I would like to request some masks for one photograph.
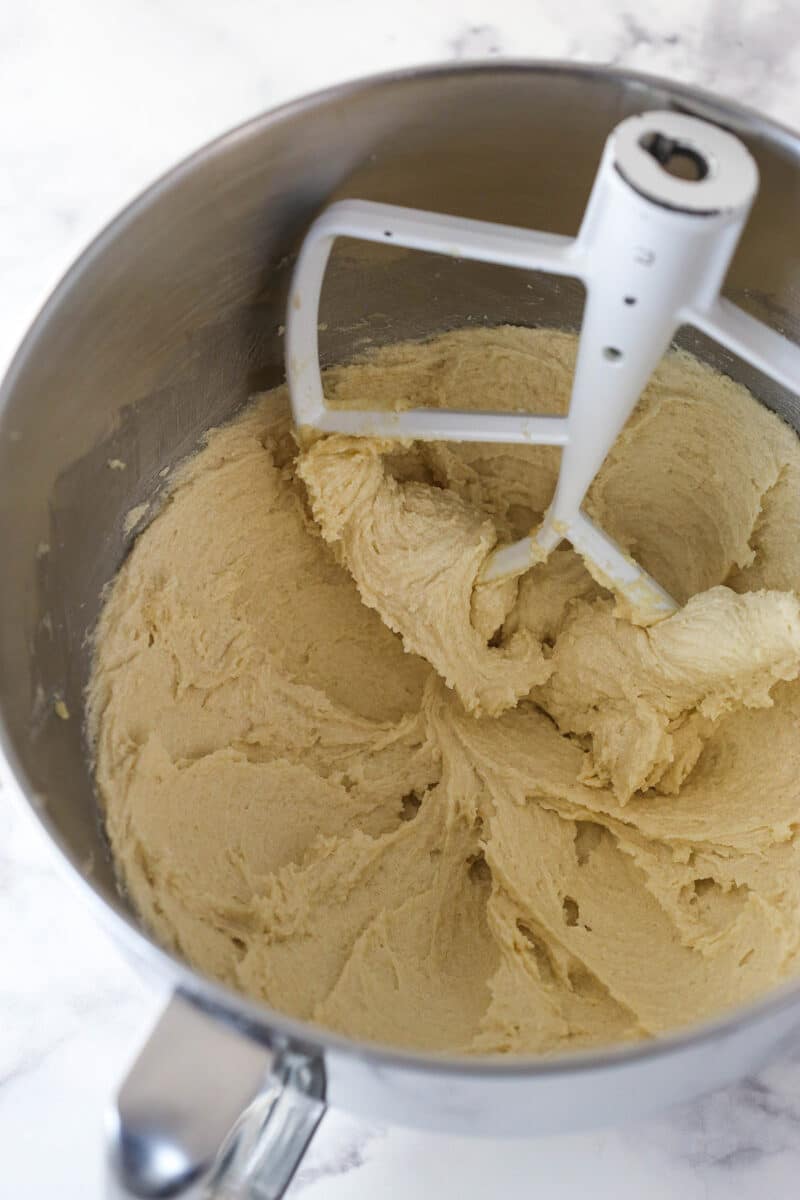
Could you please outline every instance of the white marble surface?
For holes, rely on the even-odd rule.
[[[228,126],[295,95],[358,74],[425,61],[510,55],[614,62],[699,83],[800,126],[800,14],[796,0],[404,0],[395,5],[365,0],[5,0],[0,9],[0,365],[4,365],[42,298],[77,252],[122,204],[171,163]],[[0,1193],[16,1200],[97,1200],[102,1195],[101,1138],[105,1101],[163,1000],[131,972],[55,871],[40,834],[0,795]],[[796,1060],[775,1064],[760,1078],[642,1125],[594,1134],[508,1143],[469,1141],[361,1125],[340,1114],[328,1115],[291,1193],[307,1200],[508,1196],[571,1200],[586,1196],[657,1200],[783,1200],[796,1195],[800,1173],[800,1045]]]

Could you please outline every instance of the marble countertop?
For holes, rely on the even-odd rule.
[[[0,8],[0,367],[4,366],[42,299],[75,255],[124,203],[173,162],[228,127],[293,96],[356,75],[422,62],[507,56],[552,57],[621,64],[699,84],[761,109],[790,125],[800,126],[800,47],[797,0],[575,0],[408,0],[394,6],[362,0],[90,0],[53,4],[47,0],[11,0]],[[132,972],[58,875],[40,832],[0,794],[0,1163],[4,1194],[17,1200],[98,1200],[102,1195],[102,1127],[105,1104],[165,998]],[[800,1172],[800,1045],[795,1059],[774,1064],[762,1076],[641,1125],[592,1134],[503,1143],[439,1137],[395,1128],[369,1127],[338,1113],[328,1113],[290,1192],[304,1200],[453,1197],[481,1200],[485,1195],[573,1200],[588,1195],[625,1200],[761,1200],[794,1197]]]

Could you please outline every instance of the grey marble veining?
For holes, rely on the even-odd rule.
[[[179,0],[90,0],[57,6],[43,0],[8,0],[0,9],[0,364],[4,365],[45,293],[86,242],[128,199],[176,160],[233,124],[286,99],[348,77],[419,62],[507,57],[549,57],[613,63],[689,81],[762,109],[788,125],[800,126],[800,14],[796,0],[571,0],[409,0],[394,6],[359,0],[227,0],[227,4]],[[19,1200],[100,1200],[102,1189],[101,1144],[104,1104],[164,1000],[163,994],[132,973],[61,878],[38,831],[0,794],[0,1144],[4,1194]],[[395,1128],[368,1126],[336,1111],[327,1115],[293,1186],[292,1194],[307,1200],[509,1196],[572,1200],[590,1195],[621,1200],[787,1200],[797,1194],[800,1175],[800,1046],[755,1079],[628,1129],[508,1143],[446,1138]]]

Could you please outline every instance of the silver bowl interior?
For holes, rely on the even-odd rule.
[[[164,486],[160,474],[194,449],[206,429],[231,417],[253,392],[283,380],[281,324],[293,259],[308,222],[332,198],[361,197],[575,234],[606,135],[624,116],[651,108],[674,108],[708,117],[736,131],[758,160],[761,190],[725,287],[728,297],[793,340],[800,341],[800,248],[796,216],[800,199],[800,139],[753,114],[660,81],[593,68],[515,64],[415,72],[365,81],[298,102],[232,132],[175,169],[130,206],[78,261],[47,304],[21,348],[0,392],[0,710],[5,751],[18,782],[58,847],[104,903],[132,926],[136,922],[118,893],[97,815],[82,717],[92,633],[104,590],[132,544],[125,516]],[[579,325],[583,296],[578,282],[352,242],[337,243],[323,295],[321,352],[325,362],[347,360],[371,345],[469,324]],[[683,330],[681,342],[750,387],[760,399],[800,429],[799,401],[702,337]],[[72,717],[63,721],[53,708],[62,696]],[[108,469],[112,458],[126,462],[126,471]]]

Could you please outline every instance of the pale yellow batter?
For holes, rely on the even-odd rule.
[[[111,592],[100,624],[89,700],[100,793],[119,874],[144,920],[160,940],[206,971],[284,1011],[352,1035],[422,1049],[476,1052],[552,1052],[650,1035],[718,1013],[767,989],[800,968],[800,605],[800,444],[795,433],[733,383],[682,354],[664,362],[590,492],[588,512],[686,606],[649,630],[630,624],[566,546],[514,584],[475,586],[480,566],[493,545],[529,531],[551,496],[560,452],[548,447],[401,445],[333,437],[295,448],[283,389],[259,398],[236,422],[214,433],[178,479],[165,508],[138,540]],[[455,332],[424,345],[399,345],[327,375],[328,398],[340,405],[430,405],[563,412],[576,341],[565,333],[505,328]]]

